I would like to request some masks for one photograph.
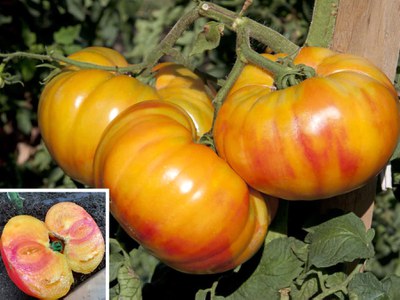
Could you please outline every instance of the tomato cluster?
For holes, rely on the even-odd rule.
[[[308,65],[316,70],[317,75],[289,88],[275,91],[272,74],[255,66],[247,65],[229,93],[217,116],[213,132],[217,153],[199,142],[200,136],[211,130],[214,112],[211,99],[215,93],[196,74],[180,65],[172,63],[161,63],[154,68],[155,84],[149,86],[128,75],[98,70],[67,67],[63,72],[47,84],[41,96],[39,108],[39,123],[43,139],[52,156],[66,173],[76,180],[90,186],[110,188],[110,211],[129,235],[165,263],[183,272],[196,273],[216,273],[232,269],[252,257],[262,245],[270,222],[276,210],[278,198],[298,200],[327,198],[355,189],[377,174],[389,159],[396,145],[400,129],[399,110],[395,90],[384,74],[362,58],[337,53],[321,48],[303,48],[293,63]],[[73,59],[108,66],[127,66],[127,62],[115,51],[99,47],[90,47],[72,55]],[[274,61],[282,56],[264,55]]]

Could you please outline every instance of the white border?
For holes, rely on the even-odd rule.
[[[106,245],[105,254],[105,269],[106,275],[105,286],[106,300],[109,300],[109,224],[109,201],[110,203],[109,196],[109,189],[103,188],[43,188],[1,188],[0,192],[39,192],[44,193],[49,192],[58,193],[56,192],[63,193],[75,193],[84,192],[88,193],[95,192],[104,192],[106,196],[105,210],[106,215],[105,218],[105,247]]]

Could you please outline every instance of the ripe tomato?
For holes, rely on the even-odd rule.
[[[214,110],[207,88],[202,79],[190,70],[178,64],[172,63],[160,63],[153,69],[155,72],[154,74],[156,79],[155,86],[160,96],[164,101],[176,104],[183,108],[190,116],[195,126],[196,130],[197,138],[200,138],[202,135],[210,130],[212,125]]]
[[[214,132],[214,138],[218,152],[247,183],[258,190],[276,197],[293,200],[326,198],[351,191],[363,185],[383,168],[390,158],[397,144],[400,129],[399,108],[396,91],[390,81],[383,73],[364,58],[345,54],[339,54],[325,48],[307,47],[302,49],[293,62],[314,67],[317,75],[289,88],[273,91],[269,86],[244,80],[235,92],[228,95],[217,117]]]
[[[132,104],[149,99],[159,99],[158,95],[154,89],[129,76],[101,70],[91,69],[85,69],[79,70],[75,67],[67,67],[64,71],[51,80],[45,87],[41,95],[38,110],[38,121],[43,140],[51,155],[63,170],[72,178],[87,185],[93,185],[92,168],[94,153],[103,131],[110,122],[122,111]],[[80,61],[88,62],[106,66],[116,66],[123,67],[127,66],[126,60],[117,52],[111,49],[99,47],[89,47],[71,55],[70,58]]]
[[[106,130],[96,152],[94,170],[96,187],[105,187],[110,189],[110,211],[130,236],[144,246],[155,256],[170,266],[183,272],[194,273],[216,273],[232,269],[250,258],[262,245],[271,217],[262,195],[255,191],[251,191],[243,180],[220,158],[210,148],[194,142],[196,131],[189,116],[178,106],[162,101],[146,101],[132,106],[119,115]]]

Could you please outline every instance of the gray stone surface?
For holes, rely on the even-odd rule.
[[[12,217],[19,214],[29,214],[39,219],[43,220],[48,209],[56,203],[66,201],[71,201],[83,207],[94,219],[101,230],[104,238],[106,235],[106,204],[106,194],[103,192],[86,190],[80,191],[71,189],[71,191],[65,192],[65,190],[60,192],[52,190],[51,192],[40,190],[33,192],[27,192],[18,190],[18,195],[24,199],[22,209],[14,202],[10,200],[6,191],[0,191],[0,234],[8,220]],[[9,277],[2,260],[0,260],[0,299],[7,299],[20,300],[33,299],[25,294],[16,287]],[[105,258],[99,266],[93,273],[87,275],[74,273],[75,280],[70,292],[76,291],[84,282],[89,283],[91,278],[98,278],[97,273],[105,268]],[[106,292],[105,287],[106,285],[104,281],[104,297],[99,296],[95,299],[105,299]],[[99,289],[99,286],[97,281],[96,289]],[[100,291],[98,295],[103,294]]]

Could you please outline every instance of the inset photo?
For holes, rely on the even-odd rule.
[[[107,298],[106,272],[106,254],[108,219],[108,189],[94,189],[42,190],[8,189],[0,191],[0,252],[1,256],[0,265],[0,299],[24,300],[29,299],[64,299],[69,300],[80,299],[101,300]]]

